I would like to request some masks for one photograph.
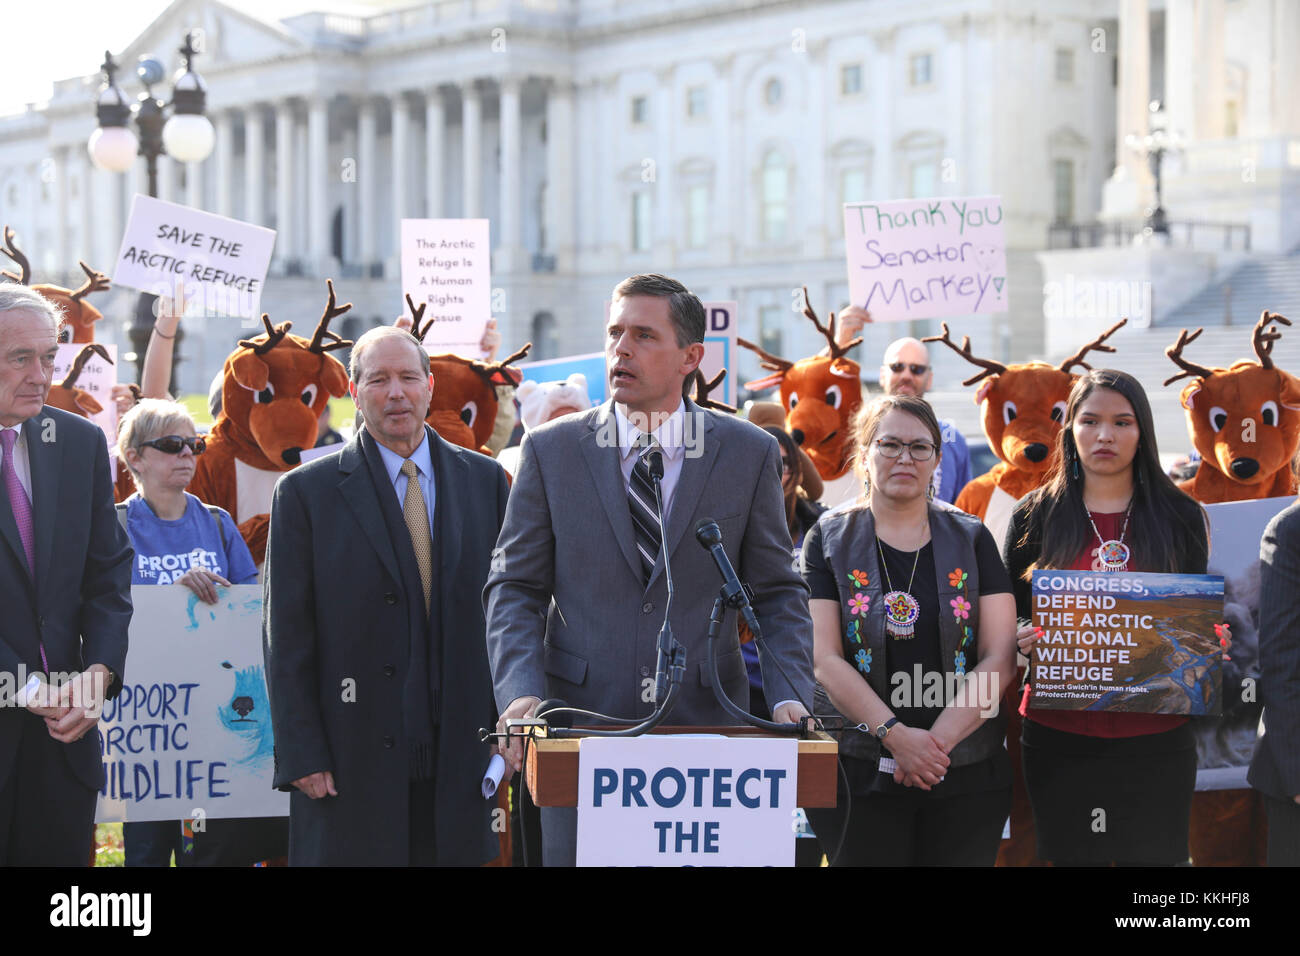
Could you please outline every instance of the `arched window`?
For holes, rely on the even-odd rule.
[[[762,236],[765,241],[780,241],[786,238],[788,221],[789,201],[789,187],[787,163],[783,155],[777,150],[769,150],[764,157],[762,171]]]

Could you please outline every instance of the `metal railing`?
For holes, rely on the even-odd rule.
[[[1142,222],[1117,220],[1112,222],[1054,223],[1048,227],[1047,245],[1048,249],[1073,249],[1128,246],[1147,229]],[[1187,220],[1167,222],[1171,244],[1189,248],[1216,248],[1249,252],[1251,248],[1251,226],[1247,223],[1229,223]]]

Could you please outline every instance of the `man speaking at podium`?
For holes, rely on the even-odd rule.
[[[723,581],[709,553],[695,541],[694,527],[703,517],[716,520],[727,553],[741,580],[750,584],[766,647],[759,649],[763,680],[777,722],[797,722],[812,694],[811,631],[806,589],[793,566],[782,493],[779,448],[774,438],[746,422],[702,409],[683,395],[684,383],[701,362],[706,319],[702,302],[677,281],[658,274],[628,277],[615,290],[604,337],[610,401],[585,413],[571,414],[533,430],[526,437],[484,595],[489,653],[501,722],[533,715],[542,697],[563,699],[570,706],[622,718],[646,717],[652,712],[657,650],[667,591],[650,466],[655,450],[663,456],[661,489],[674,593],[669,625],[686,653],[686,676],[667,725],[707,726],[735,723],[716,701],[706,666],[708,619]],[[746,707],[749,687],[737,637],[735,612],[728,609],[717,648],[718,674],[731,699]],[[576,811],[543,809],[543,864],[573,865],[576,847]],[[517,742],[506,753],[517,769],[523,749]]]

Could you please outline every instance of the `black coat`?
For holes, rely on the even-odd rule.
[[[441,646],[433,708],[437,716],[436,837],[439,864],[479,865],[496,855],[498,843],[490,823],[494,802],[482,798],[479,784],[489,759],[488,745],[478,742],[478,728],[492,727],[496,720],[480,600],[506,504],[508,485],[504,472],[491,458],[447,444],[427,427],[435,484],[434,543],[437,581],[431,618],[426,619],[410,537],[390,535],[389,526],[402,523],[400,506],[391,486],[376,486],[386,475],[375,442],[364,429],[340,450],[288,472],[275,487],[264,576],[264,654],[275,736],[275,787],[291,791],[290,862],[296,865],[406,865],[409,860],[409,748],[403,727],[402,702],[412,628],[429,626],[434,648]],[[331,771],[339,796],[313,800],[292,788],[292,781],[320,771]]]

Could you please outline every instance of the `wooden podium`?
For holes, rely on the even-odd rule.
[[[538,732],[529,746],[524,774],[533,802],[539,807],[575,807],[578,803],[579,751],[580,737],[549,738],[544,728]],[[838,744],[825,732],[815,731],[810,737],[798,740],[797,780],[797,803],[801,808],[836,806]],[[750,726],[723,727],[660,727],[651,732],[657,735],[687,734],[692,735],[713,734],[736,738],[777,737],[764,730]]]

